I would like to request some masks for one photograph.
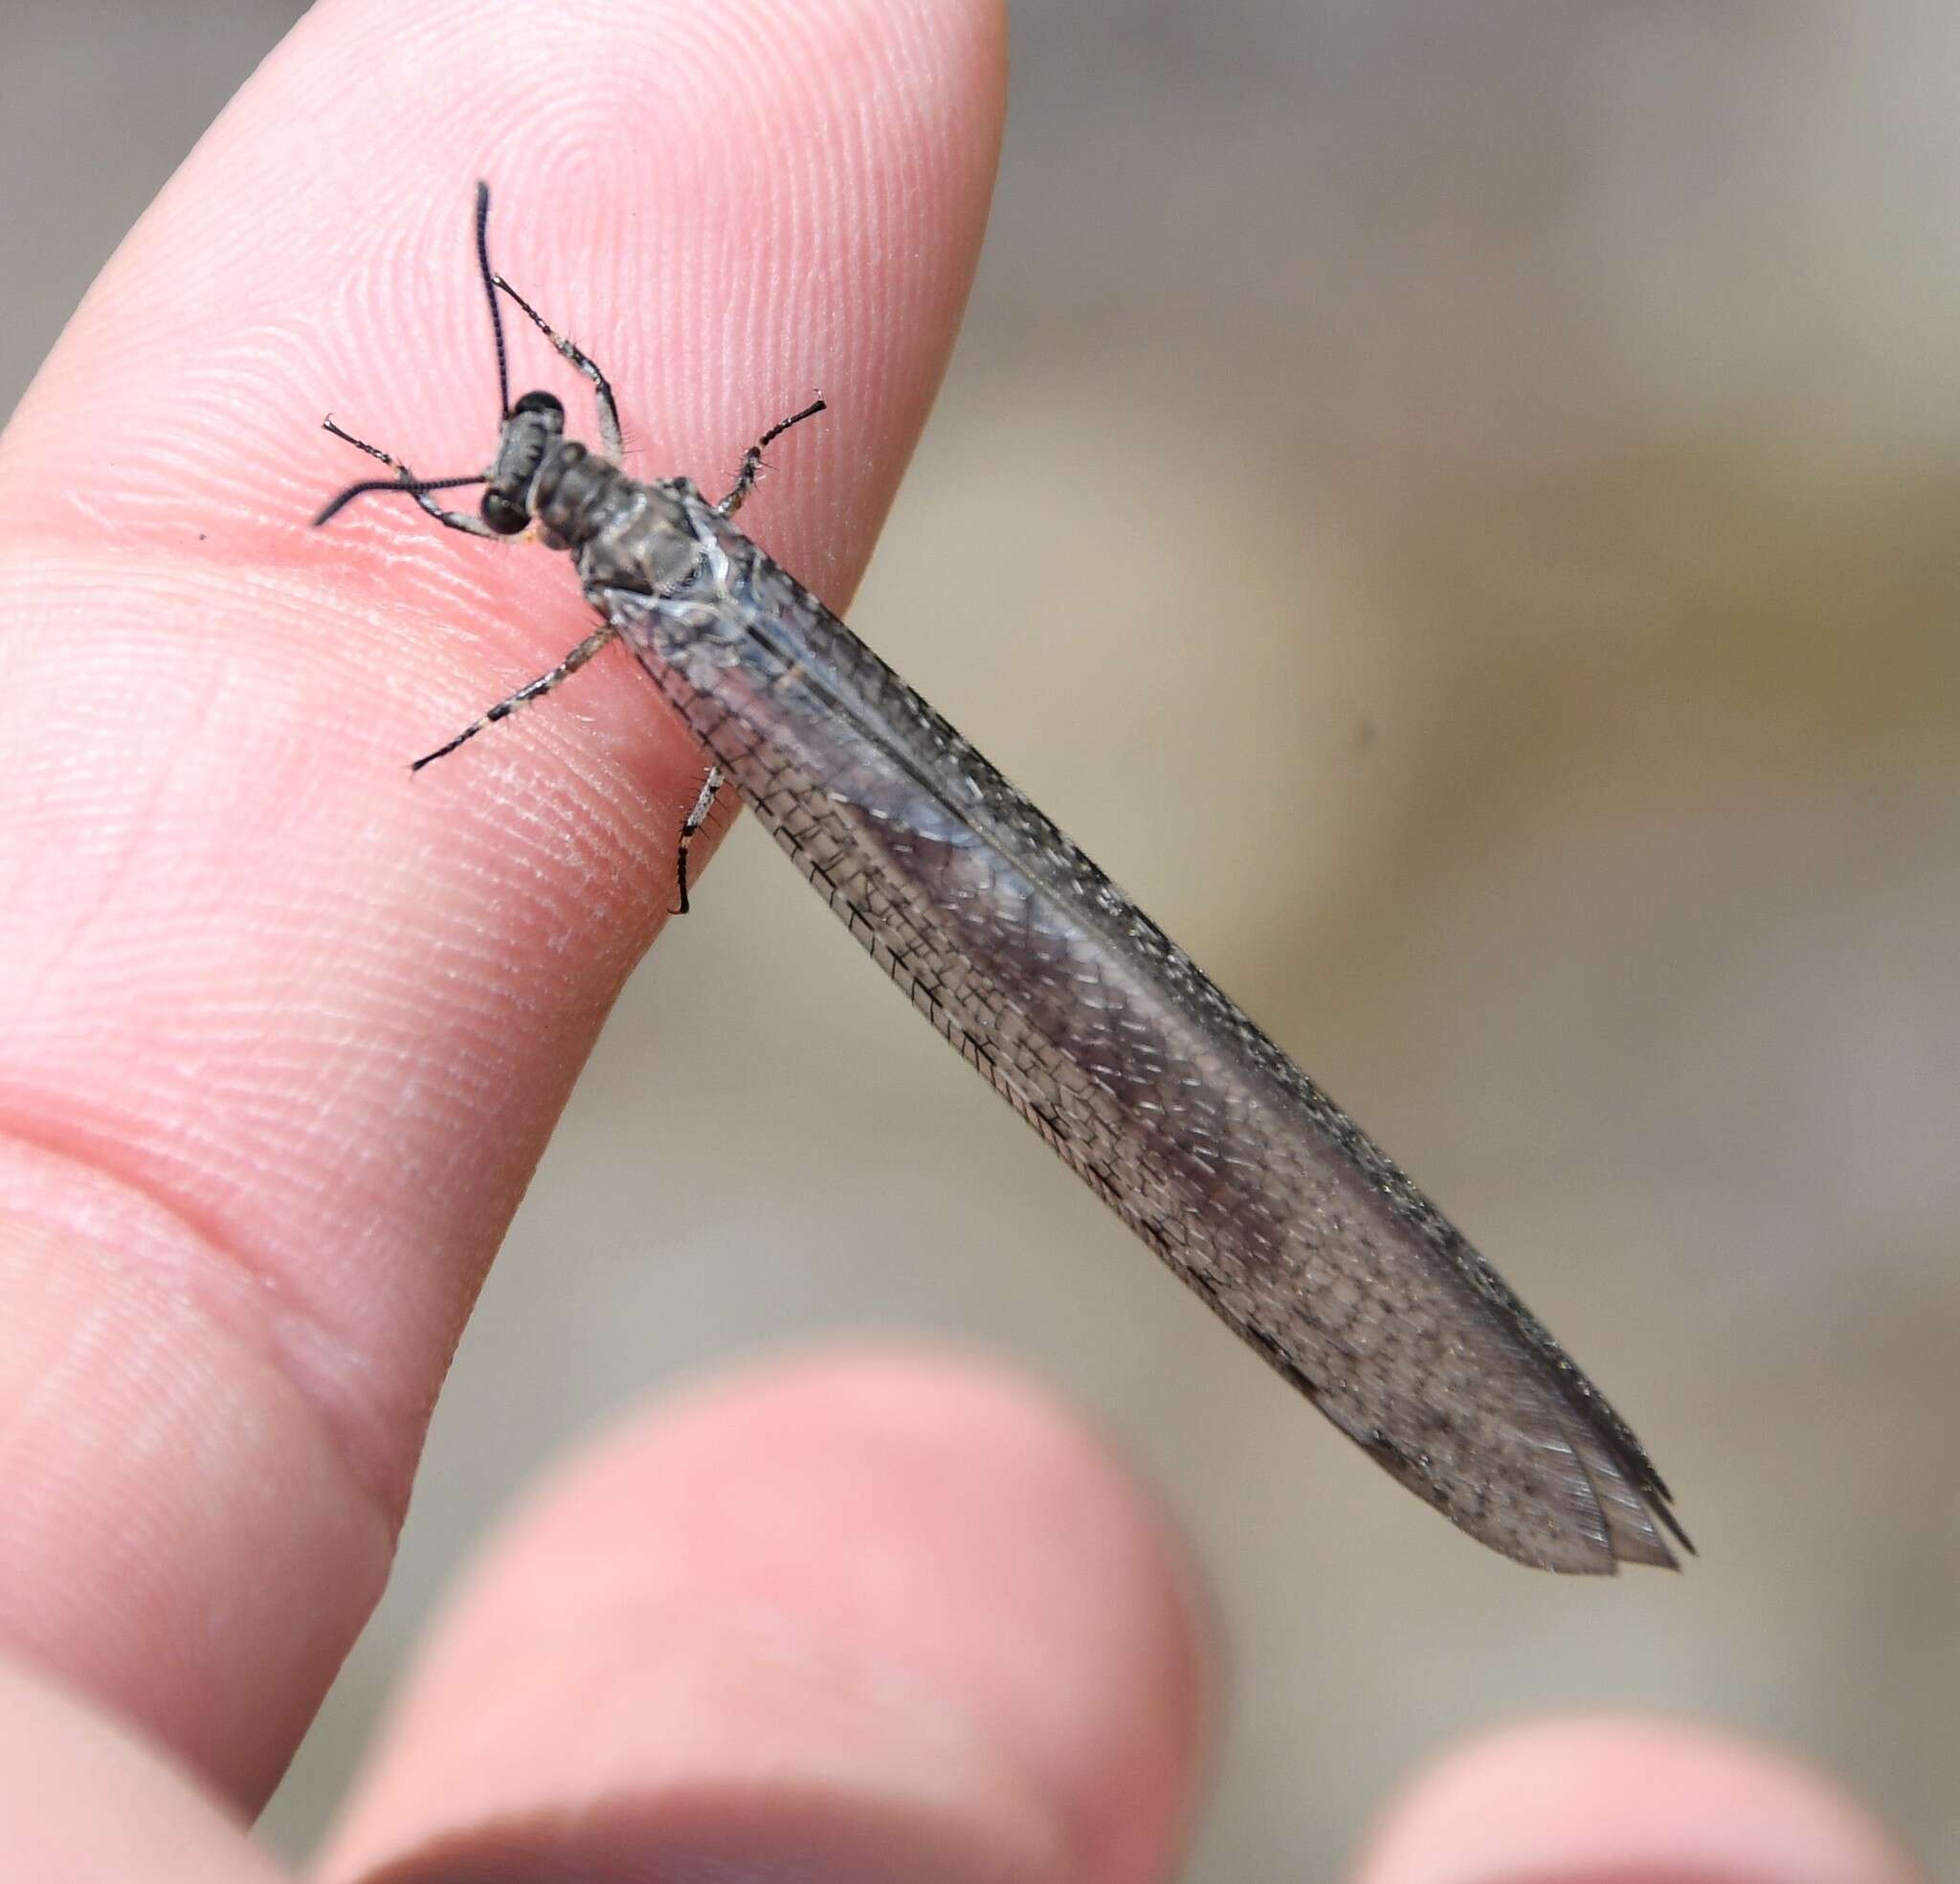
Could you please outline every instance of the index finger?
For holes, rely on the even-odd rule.
[[[399,499],[311,534],[305,519],[363,463],[316,429],[326,409],[426,474],[479,469],[495,439],[495,382],[468,237],[472,182],[493,180],[497,265],[603,364],[623,400],[632,471],[724,483],[757,432],[822,388],[833,412],[787,439],[743,522],[835,605],[847,599],[944,366],[979,245],[1002,110],[1001,20],[994,0],[765,0],[732,11],[683,0],[332,0],[314,11],[228,109],[98,281],[0,446],[0,587],[11,631],[0,735],[16,785],[0,940],[0,1403],[18,1410],[0,1446],[11,1548],[0,1556],[0,1639],[133,1716],[248,1803],[269,1787],[381,1585],[430,1404],[477,1285],[614,992],[667,907],[676,833],[702,763],[649,688],[590,673],[458,762],[412,782],[405,765],[572,645],[590,621],[558,558],[444,533]],[[552,385],[576,415],[584,388],[533,335],[515,335],[520,381]]]

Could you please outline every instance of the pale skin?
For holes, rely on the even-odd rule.
[[[671,905],[675,834],[701,784],[702,760],[643,687],[576,682],[457,790],[410,783],[403,764],[579,640],[588,623],[556,558],[462,539],[385,499],[315,535],[298,522],[363,463],[316,428],[325,408],[430,475],[480,465],[496,429],[466,233],[474,178],[496,182],[501,263],[581,341],[579,282],[640,319],[603,339],[633,444],[716,486],[760,430],[819,387],[833,405],[747,518],[785,563],[843,608],[942,374],[982,233],[1005,92],[1002,19],[991,0],[755,0],[737,8],[634,0],[326,0],[241,94],[104,272],[0,445],[1,744],[10,771],[0,933],[0,1875],[219,1884],[277,1874],[245,1834],[382,1588],[431,1405],[457,1333],[607,1008]],[[1199,1577],[1149,1496],[1065,1407],[1016,1377],[945,1357],[880,1352],[762,1368],[671,1401],[602,1439],[532,1494],[449,1603],[319,1866],[323,1878],[778,1876],[1140,1884],[1175,1874],[1217,1701]],[[1515,1728],[1462,1750],[1393,1806],[1351,1874],[1368,1884],[1718,1878],[1905,1884],[1909,1861],[1833,1785],[1771,1752],[1665,1722],[1599,1718]],[[741,85],[677,82],[708,66]]]

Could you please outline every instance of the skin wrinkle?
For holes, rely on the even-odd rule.
[[[0,1143],[12,1191],[87,1192],[72,1209],[13,1208],[0,1222],[0,1270],[12,1309],[0,1360],[10,1414],[0,1426],[0,1464],[10,1487],[9,1552],[0,1557],[0,1648],[98,1696],[246,1799],[262,1797],[345,1647],[333,1607],[303,1602],[309,1571],[331,1558],[337,1589],[365,1604],[378,1596],[392,1552],[393,1523],[356,1482],[325,1424],[279,1366],[238,1341],[192,1288],[173,1284],[212,1274],[209,1256],[146,1201],[112,1187],[98,1170],[64,1167]],[[283,1698],[258,1735],[234,1736],[231,1696],[247,1672],[283,1676]],[[92,1234],[50,1226],[94,1214],[104,1236],[140,1226],[174,1243],[183,1260],[167,1273]]]
[[[384,1463],[390,1449],[379,1437],[386,1408],[360,1409],[360,1370],[340,1363],[360,1358],[359,1333],[338,1328],[318,1303],[293,1296],[276,1257],[227,1235],[215,1215],[196,1209],[186,1196],[135,1167],[122,1136],[114,1130],[93,1131],[69,1108],[67,1130],[56,1128],[50,1108],[36,1105],[15,1122],[21,1140],[68,1158],[80,1160],[145,1195],[196,1232],[212,1258],[247,1277],[247,1299],[262,1300],[265,1290],[278,1291],[288,1310],[307,1324],[301,1339],[256,1315],[251,1342],[262,1352],[277,1354],[341,1437],[356,1475],[390,1511],[397,1513],[406,1495],[407,1461]],[[612,954],[609,987],[576,1018],[594,1025],[653,924],[650,917]],[[516,1204],[515,1187],[493,1210],[500,1225]],[[126,851],[140,847],[140,824],[124,825]],[[567,1053],[558,1084],[568,1089],[576,1053]],[[650,865],[650,849],[642,846],[641,869]],[[616,850],[607,876],[618,875]],[[111,868],[103,880],[114,880],[123,874]],[[452,1146],[451,1163],[461,1148]],[[345,1080],[358,1076],[348,1068]]]
[[[335,1372],[327,1359],[360,1361],[358,1341],[334,1330],[292,1297],[275,1262],[253,1260],[196,1219],[196,1213],[159,1185],[114,1171],[99,1151],[115,1148],[113,1140],[92,1144],[79,1128],[29,1130],[20,1119],[0,1120],[0,1166],[18,1154],[58,1162],[86,1180],[115,1187],[182,1235],[165,1270],[140,1252],[118,1257],[119,1274],[145,1268],[160,1281],[173,1275],[178,1285],[169,1292],[227,1340],[244,1346],[274,1369],[313,1412],[362,1496],[390,1538],[398,1531],[407,1499],[407,1482],[380,1468],[387,1449],[375,1432],[360,1435],[381,1416],[376,1408],[364,1421],[353,1397],[327,1390]],[[44,1209],[23,1212],[11,1207],[1,1221],[30,1222],[63,1240],[87,1245],[94,1240],[73,1212]],[[301,1329],[323,1339],[310,1344],[283,1327],[268,1303],[286,1308]],[[357,1366],[345,1370],[349,1383],[361,1382],[363,1370]]]
[[[65,1130],[39,1105],[10,1122],[20,1142],[79,1164],[149,1202],[194,1236],[213,1274],[230,1271],[243,1278],[245,1287],[212,1297],[226,1304],[220,1322],[247,1340],[249,1345],[277,1363],[336,1437],[350,1472],[394,1529],[407,1497],[421,1408],[412,1422],[407,1457],[400,1437],[388,1436],[405,1408],[368,1397],[372,1392],[367,1328],[340,1325],[325,1310],[332,1293],[318,1301],[293,1289],[276,1252],[254,1250],[226,1233],[216,1214],[195,1208],[188,1197],[138,1166],[139,1154],[123,1132],[109,1126],[93,1131],[69,1103]],[[613,955],[605,987],[571,1017],[571,1031],[583,1040],[602,1017],[646,935],[635,934]],[[486,1235],[498,1235],[522,1196],[522,1175],[500,1195],[478,1186]],[[551,1118],[568,1093],[584,1055],[583,1045],[567,1044],[548,1082],[556,1097],[549,1107]],[[482,1098],[494,1100],[502,1076],[492,1075],[490,1054],[463,1054],[464,1065],[481,1062],[484,1077],[471,1082]],[[457,1137],[442,1155],[444,1166],[475,1169],[478,1156],[465,1136]],[[180,1141],[177,1158],[202,1169],[192,1140]],[[202,1296],[210,1279],[188,1262],[184,1272]],[[456,1304],[451,1340],[462,1323],[467,1304]],[[360,1069],[345,1069],[343,1084],[354,1089]],[[285,1312],[274,1318],[262,1305],[270,1297]],[[650,910],[640,929],[649,932],[657,920]],[[485,1044],[495,1045],[501,1031],[485,1031]],[[329,1195],[323,1172],[320,1195]],[[549,1119],[538,1128],[540,1145]]]
[[[253,1344],[278,1357],[340,1435],[352,1470],[385,1509],[398,1514],[407,1493],[414,1451],[384,1436],[398,1407],[362,1405],[366,1386],[361,1366],[365,1330],[336,1325],[330,1302],[295,1297],[275,1252],[255,1251],[168,1185],[135,1168],[126,1140],[115,1129],[95,1133],[77,1118],[69,1101],[70,1131],[51,1130],[47,1107],[35,1105],[16,1122],[23,1141],[96,1164],[106,1175],[148,1196],[196,1230],[214,1259],[238,1269],[256,1289],[278,1288],[302,1326],[297,1330],[260,1322]],[[583,1041],[595,1028],[659,922],[654,900],[635,893],[658,874],[664,854],[654,821],[601,816],[553,820],[526,813],[502,827],[505,840],[519,828],[548,848],[535,879],[544,892],[533,914],[566,938],[580,937],[579,959],[589,981],[596,968],[603,983],[564,1016],[568,1041],[550,1082],[563,1097],[584,1054]],[[544,716],[540,724],[567,760],[575,784],[596,793],[609,808],[637,804],[647,795],[628,783],[644,766],[591,761],[590,727],[569,717]],[[199,578],[178,587],[160,575],[157,586],[198,593],[239,587],[219,548],[190,549],[179,543],[163,555],[153,546],[140,553],[154,570],[197,564]],[[332,582],[315,577],[279,583],[279,597],[298,617],[330,618],[340,611]],[[483,1077],[467,1082],[484,1098],[500,1094],[509,1076],[493,1066],[507,1022],[482,1028],[476,1050],[462,1053],[461,1065],[481,1065]],[[449,576],[447,601],[466,590],[483,613],[509,617],[493,591],[510,586],[500,571],[487,584],[466,561]],[[632,739],[644,745],[649,716],[665,722],[665,743],[682,738],[649,688],[623,690],[620,713],[641,722]],[[109,825],[122,833],[123,862],[132,862],[145,850],[147,823],[126,815]],[[508,899],[512,848],[505,844],[495,862],[472,872]],[[457,690],[475,698],[489,690],[504,670],[502,656],[485,647],[476,652],[486,677]],[[479,972],[496,967],[505,950],[483,951],[460,936],[438,939],[442,948],[466,947]],[[522,1194],[521,1179],[484,1211],[499,1235]],[[604,902],[632,913],[625,927],[591,906],[591,890],[602,882],[614,892]],[[161,798],[185,762],[181,745],[165,756],[166,771],[151,789]],[[411,606],[412,613],[441,633],[454,632],[434,609]],[[303,684],[290,710],[294,721],[318,724],[320,716],[305,705]],[[111,859],[101,865],[101,881],[121,882],[129,873]],[[195,723],[213,710],[212,699],[201,693],[190,704]],[[428,658],[447,676],[454,664],[445,652]],[[407,644],[428,648],[429,638],[412,632],[400,637]],[[427,537],[419,537],[400,553],[427,552]],[[555,558],[535,556],[545,575],[555,571]],[[526,755],[528,764],[551,765],[554,755]],[[195,1163],[189,1140],[180,1142],[179,1155]],[[454,1144],[444,1160],[454,1167],[463,1151]],[[712,848],[704,841],[696,851],[697,867]],[[266,561],[298,564],[298,552]],[[457,1306],[451,1333],[460,1328],[464,1310]],[[212,605],[220,616],[237,611],[220,603]],[[568,848],[576,853],[568,872],[562,853]],[[343,1083],[357,1082],[359,1070],[349,1068]],[[568,613],[578,609],[575,592],[566,604]],[[212,570],[223,579],[214,586],[205,579]],[[593,690],[603,707],[608,690]],[[78,935],[88,925],[77,916]]]

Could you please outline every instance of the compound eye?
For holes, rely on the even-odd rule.
[[[523,394],[512,409],[513,413],[547,412],[563,417],[564,409],[559,399],[546,391],[535,390]]]
[[[484,523],[494,532],[501,535],[513,536],[522,533],[530,521],[528,516],[523,507],[501,491],[493,490],[486,493],[479,507],[479,513]]]

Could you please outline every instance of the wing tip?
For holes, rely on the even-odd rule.
[[[1611,1425],[1602,1430],[1596,1427],[1572,1446],[1572,1453],[1583,1472],[1600,1522],[1595,1535],[1606,1560],[1598,1566],[1605,1574],[1616,1574],[1620,1563],[1639,1564],[1677,1572],[1683,1566],[1667,1540],[1670,1536],[1688,1557],[1699,1553],[1673,1510],[1671,1494],[1640,1452],[1617,1444]]]

